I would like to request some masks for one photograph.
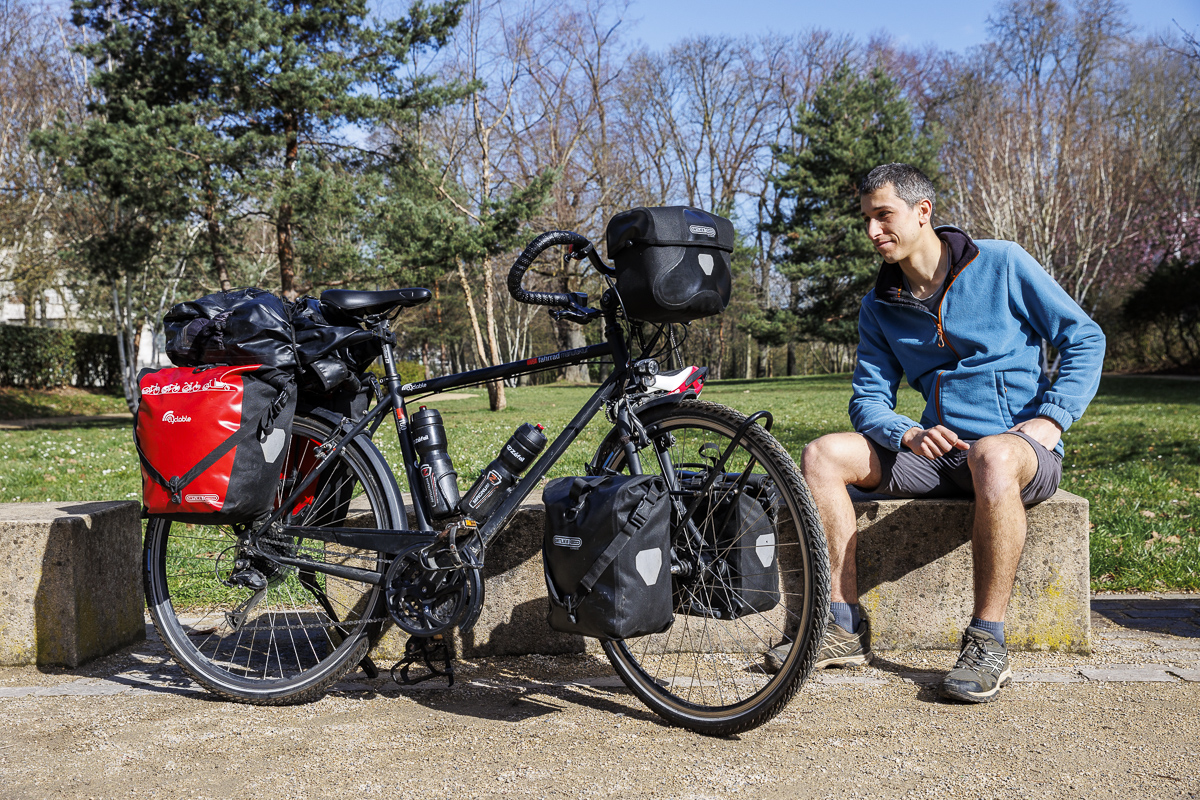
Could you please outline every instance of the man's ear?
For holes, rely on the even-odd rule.
[[[932,213],[933,205],[930,199],[926,198],[919,201],[917,207],[919,218],[920,225],[932,224]]]

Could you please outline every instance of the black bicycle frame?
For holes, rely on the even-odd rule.
[[[391,413],[395,420],[416,528],[391,530],[375,528],[328,528],[313,526],[283,526],[283,534],[394,553],[416,544],[433,542],[437,535],[431,524],[425,498],[414,488],[421,485],[418,462],[408,431],[406,399],[540,371],[550,366],[568,366],[611,355],[615,369],[481,526],[478,533],[485,547],[498,535],[518,507],[604,405],[620,393],[630,376],[628,346],[616,319],[615,308],[604,312],[607,342],[432,379],[401,385],[391,346],[393,339],[385,319],[374,325],[382,343],[386,390],[373,409],[352,425],[344,420],[340,440],[324,455],[317,467],[295,486],[273,514],[251,535],[251,546],[261,533],[280,520],[335,459],[331,458],[385,414]],[[384,576],[379,572],[297,558],[274,553],[262,554],[281,564],[304,567],[343,578],[381,584]],[[627,457],[635,472],[640,471],[640,462],[633,443],[625,444]],[[617,416],[617,425],[629,430],[627,412],[622,408]]]

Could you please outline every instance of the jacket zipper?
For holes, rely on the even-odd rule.
[[[945,331],[943,326],[942,313],[945,300],[953,284],[966,268],[978,257],[978,252],[975,257],[958,269],[951,277],[945,288],[938,306],[938,311],[936,317],[936,324],[938,339],[938,347],[948,346],[955,355],[959,356],[956,349],[951,345],[945,335]]]

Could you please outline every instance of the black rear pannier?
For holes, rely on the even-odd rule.
[[[673,206],[632,209],[616,215],[609,222],[606,232],[608,257],[615,262],[617,287],[627,314],[633,319],[654,323],[685,322],[722,313],[729,302],[732,284],[729,259],[734,247],[734,228],[729,220],[691,207]]]
[[[603,639],[623,639],[663,632],[674,622],[670,565],[670,503],[664,480],[659,475],[636,476],[566,477],[549,482],[543,493],[546,510],[546,525],[543,551],[547,589],[550,600],[549,625],[556,630]]]
[[[689,587],[687,597],[676,597],[680,613],[731,619],[769,610],[779,603],[778,543],[776,537],[779,500],[772,481],[765,474],[751,474],[739,490],[740,473],[728,473],[719,477],[701,502],[692,518],[703,536],[707,547],[718,559],[713,568],[716,579]],[[706,474],[681,471],[677,475],[684,491],[701,489]]]

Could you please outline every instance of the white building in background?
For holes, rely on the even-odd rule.
[[[139,342],[138,361],[138,369],[153,367],[173,366],[165,352],[165,334],[160,331],[156,335],[150,325],[146,323],[143,327]],[[154,345],[157,337],[157,349]],[[157,350],[157,357],[154,356]]]
[[[40,327],[57,328],[65,327],[68,319],[67,311],[58,292],[46,289],[43,293],[44,300],[39,309],[35,307],[35,325]],[[24,325],[26,320],[26,311],[25,304],[19,300],[14,291],[14,284],[9,281],[0,281],[0,296],[3,296],[2,323],[8,325]],[[45,312],[45,320],[41,318],[43,308]]]
[[[44,301],[39,308],[35,308],[35,327],[62,328],[67,327],[69,319],[73,318],[79,322],[77,313],[72,313],[70,317],[59,293],[52,290],[46,290],[43,295]],[[170,366],[171,364],[165,353],[165,336],[160,331],[157,335],[157,358],[154,339],[156,335],[148,324],[143,327],[139,343],[138,360],[138,368]],[[21,326],[26,324],[25,304],[19,301],[11,281],[0,281],[0,296],[4,299],[0,312],[0,324]],[[72,308],[72,312],[78,312],[77,306]],[[40,317],[44,308],[45,318]]]

